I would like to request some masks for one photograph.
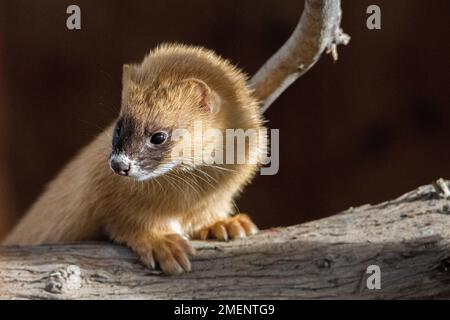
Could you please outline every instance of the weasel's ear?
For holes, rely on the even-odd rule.
[[[181,81],[189,85],[190,93],[196,96],[200,102],[199,107],[203,110],[213,113],[219,112],[220,106],[220,99],[219,95],[212,90],[204,81],[198,79],[191,78]]]
[[[128,64],[124,64],[123,66],[122,77],[122,83],[125,83],[131,81],[131,77],[133,66],[132,66]]]

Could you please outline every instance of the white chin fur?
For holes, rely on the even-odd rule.
[[[133,178],[139,181],[143,181],[158,177],[168,172],[174,168],[176,164],[174,163],[162,164],[160,165],[150,172],[143,170],[139,167],[140,166],[132,162],[131,168],[128,175],[131,178]]]

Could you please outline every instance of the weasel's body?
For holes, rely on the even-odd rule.
[[[176,143],[168,140],[175,128],[186,128],[191,132],[195,121],[200,121],[205,129],[262,129],[262,120],[257,104],[246,84],[246,77],[233,66],[210,51],[201,48],[176,45],[165,45],[151,52],[140,65],[124,67],[121,115],[118,120],[104,131],[90,144],[79,153],[48,186],[45,191],[6,240],[4,244],[25,245],[86,240],[94,240],[105,234],[116,242],[127,244],[138,254],[143,262],[152,267],[158,262],[165,272],[175,274],[191,270],[187,255],[194,252],[183,236],[202,239],[213,237],[223,240],[253,234],[256,228],[246,215],[229,216],[233,213],[233,199],[250,180],[258,168],[258,164],[237,164],[217,165],[174,163],[169,156]],[[247,145],[249,153],[260,154],[263,150],[258,146]],[[121,175],[114,174],[108,165],[108,157],[111,168]],[[126,175],[134,179],[119,176]],[[111,139],[113,144],[111,155]]]

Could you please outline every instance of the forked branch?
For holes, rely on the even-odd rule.
[[[249,83],[251,87],[255,90],[255,95],[262,103],[261,109],[264,113],[277,97],[298,78],[311,68],[318,60],[324,51],[331,53],[334,60],[337,60],[337,45],[342,44],[348,44],[350,37],[341,30],[340,25],[342,13],[340,5],[340,0],[306,0],[303,13],[297,26],[291,36],[286,42],[260,69],[251,79]]]

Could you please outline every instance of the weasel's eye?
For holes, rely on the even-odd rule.
[[[120,137],[121,131],[121,123],[118,123],[116,127],[115,133],[117,137]]]
[[[164,143],[167,139],[168,136],[167,133],[163,132],[157,132],[153,134],[150,139],[150,143],[155,144],[153,145],[158,145]]]

